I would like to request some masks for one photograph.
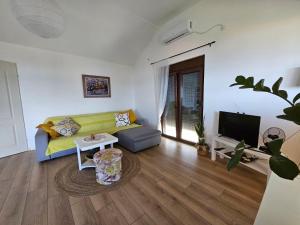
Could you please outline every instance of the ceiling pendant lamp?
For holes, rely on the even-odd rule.
[[[62,35],[64,31],[65,27],[65,23],[62,9],[58,5],[55,0],[11,0],[11,5],[12,11],[18,21],[24,28],[33,33],[43,38],[56,38]]]

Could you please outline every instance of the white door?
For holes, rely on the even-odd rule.
[[[0,61],[0,158],[10,155],[25,151],[27,150],[27,144],[25,131],[24,124],[22,107],[19,87],[17,69],[16,64],[2,61]]]

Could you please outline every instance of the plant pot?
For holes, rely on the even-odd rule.
[[[208,156],[209,150],[208,152],[208,147],[205,145],[198,145],[200,144],[196,145],[197,150],[199,155],[204,156]]]

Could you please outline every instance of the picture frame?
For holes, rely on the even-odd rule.
[[[84,98],[106,98],[111,97],[111,90],[110,77],[102,76],[90,75],[82,74],[82,78],[83,88]]]

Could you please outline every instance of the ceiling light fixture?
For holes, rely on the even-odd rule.
[[[55,0],[11,0],[11,5],[12,11],[19,23],[25,28],[29,31],[43,38],[56,38],[62,35],[65,29],[65,23],[62,9],[58,5]]]

